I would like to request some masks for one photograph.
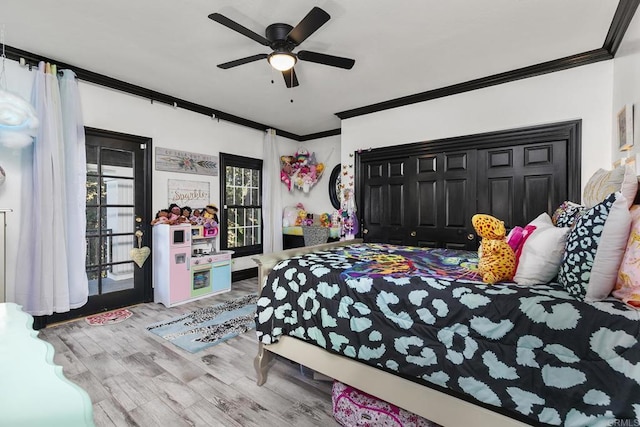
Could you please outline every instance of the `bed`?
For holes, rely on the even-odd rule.
[[[636,422],[640,415],[640,313],[613,299],[589,304],[576,300],[555,283],[526,287],[509,284],[485,285],[477,276],[477,254],[473,252],[408,247],[347,241],[286,251],[257,258],[262,291],[256,316],[259,350],[254,362],[259,385],[264,384],[273,355],[279,355],[369,393],[440,424],[510,426],[533,424],[597,426]]]

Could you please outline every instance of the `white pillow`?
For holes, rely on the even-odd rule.
[[[599,301],[609,296],[613,289],[617,280],[617,276],[626,248],[631,226],[631,215],[628,208],[628,201],[624,195],[619,193],[610,210],[604,225],[591,271],[585,297],[585,301]]]
[[[550,217],[547,213],[542,213],[529,224],[537,227],[524,243],[514,278],[515,282],[521,285],[532,285],[549,283],[558,273],[564,252],[566,241],[570,228],[568,227],[555,227]]]

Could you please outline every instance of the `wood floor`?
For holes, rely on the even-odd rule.
[[[105,326],[90,326],[82,319],[48,327],[40,332],[39,337],[51,343],[55,349],[55,363],[62,366],[65,376],[85,389],[91,397],[96,426],[261,426],[338,426],[332,416],[330,382],[312,380],[300,372],[300,367],[283,359],[276,361],[269,372],[268,382],[261,387],[256,386],[253,359],[257,351],[257,342],[254,330],[194,354],[190,354],[146,330],[147,325],[249,293],[257,291],[257,278],[234,282],[230,292],[168,309],[157,303],[143,304],[128,308],[135,314],[124,322]]]

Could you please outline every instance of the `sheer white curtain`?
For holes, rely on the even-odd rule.
[[[86,248],[86,155],[84,126],[78,85],[75,73],[70,70],[63,70],[59,81],[62,115],[62,124],[64,147],[64,155],[67,174],[65,179],[66,195],[66,234],[69,289],[69,305],[71,309],[81,307],[88,301],[88,280],[85,267]]]
[[[264,231],[263,240],[263,253],[276,252],[282,250],[282,212],[283,212],[281,191],[283,186],[280,182],[280,157],[277,147],[277,137],[275,129],[268,129],[265,136],[264,145],[263,180],[263,190],[262,194],[263,206]]]
[[[63,86],[62,101],[56,70],[47,64],[40,63],[35,78],[32,99],[40,124],[33,146],[33,170],[24,172],[32,174],[23,182],[30,182],[30,188],[26,187],[21,209],[24,213],[21,225],[22,237],[19,244],[18,265],[15,281],[16,287],[15,298],[25,311],[33,315],[48,315],[55,312],[62,313],[86,304],[88,289],[85,268],[85,246],[84,239],[85,215],[84,194],[86,182],[84,137],[79,138],[77,134],[81,129],[84,136],[83,124],[80,116],[77,86],[73,73],[63,75]],[[84,164],[78,169],[80,160]]]

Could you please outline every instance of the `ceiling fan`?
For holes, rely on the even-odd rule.
[[[220,69],[227,69],[266,58],[271,66],[281,72],[288,88],[300,85],[293,68],[297,60],[306,61],[322,64],[345,69],[351,69],[356,60],[321,53],[302,50],[296,53],[292,51],[330,19],[330,15],[319,7],[314,7],[295,27],[282,23],[276,23],[269,25],[266,29],[264,37],[254,32],[232,20],[218,13],[212,13],[207,17],[265,46],[269,46],[273,51],[269,54],[258,54],[217,65]]]

